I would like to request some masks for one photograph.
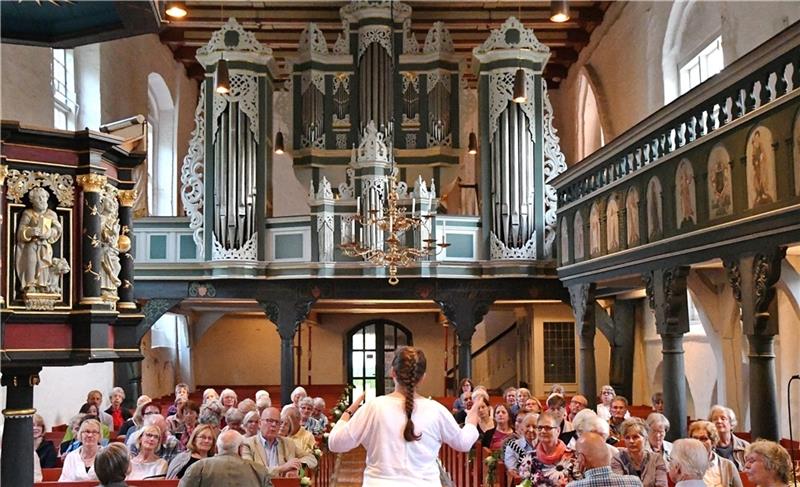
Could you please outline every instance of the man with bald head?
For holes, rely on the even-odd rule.
[[[179,487],[227,487],[231,486],[242,487],[272,487],[269,475],[263,465],[239,458],[239,450],[244,438],[238,431],[228,430],[221,433],[216,442],[217,452],[215,456],[199,460],[190,467],[179,483]]]
[[[302,464],[316,466],[316,458],[310,453],[304,455],[297,447],[292,439],[277,436],[281,423],[280,412],[276,407],[265,408],[261,415],[259,434],[245,439],[242,444],[241,455],[243,459],[252,461],[265,467],[271,477],[297,477]]]
[[[568,486],[575,487],[642,487],[641,481],[638,477],[630,475],[621,475],[613,473],[610,466],[612,456],[602,435],[592,432],[583,432],[577,441],[576,448],[576,456],[579,467],[582,471],[584,478],[570,483]]]

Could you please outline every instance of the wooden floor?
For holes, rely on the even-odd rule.
[[[365,465],[366,451],[360,447],[340,456],[335,472],[332,487],[360,487],[362,484]]]

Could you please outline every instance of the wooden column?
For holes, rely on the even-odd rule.
[[[101,202],[101,193],[107,181],[105,175],[90,173],[77,176],[77,181],[82,190],[83,199],[82,216],[82,234],[81,238],[82,244],[81,257],[82,288],[80,302],[82,306],[89,307],[106,304],[101,297],[100,279],[102,250],[95,242],[100,238],[101,224],[99,209]]]
[[[3,371],[0,383],[7,388],[6,401],[6,407],[2,412],[4,419],[4,428],[2,440],[2,452],[0,481],[1,485],[16,486],[33,485],[34,451],[31,431],[33,426],[32,417],[36,411],[33,407],[33,387],[39,384],[39,372],[42,368],[8,368]]]
[[[117,303],[117,309],[123,311],[136,310],[136,305],[134,301],[134,260],[131,252],[132,248],[133,226],[133,205],[136,198],[136,190],[118,190],[119,210],[119,216],[121,231],[121,235],[119,239],[119,243],[121,270],[119,276],[121,284],[118,290],[119,301]]]
[[[578,385],[579,393],[585,396],[589,402],[588,407],[592,408],[596,406],[597,395],[596,386],[596,370],[594,341],[596,332],[595,319],[595,283],[586,283],[569,286],[570,302],[575,319],[575,324],[580,344],[580,354],[579,361],[580,373]]]

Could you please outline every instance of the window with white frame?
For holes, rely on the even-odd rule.
[[[724,67],[722,46],[721,47],[721,36],[715,39],[698,54],[679,68],[680,84],[680,93],[684,94],[707,79],[721,71]]]
[[[54,103],[54,127],[58,129],[67,130],[74,130],[76,121],[77,109],[75,85],[74,60],[74,54],[72,49],[53,49],[52,72],[52,83]]]

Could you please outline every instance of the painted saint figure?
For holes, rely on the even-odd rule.
[[[763,148],[761,138],[761,131],[757,128],[752,139],[752,152],[751,161],[753,169],[754,180],[755,200],[756,205],[771,203],[772,199],[768,193],[765,173],[766,169],[766,154]]]
[[[639,233],[639,194],[637,188],[632,188],[628,193],[626,200],[626,219],[627,243],[629,247],[638,245],[640,240]]]
[[[601,241],[600,224],[599,211],[596,203],[592,205],[590,212],[590,233],[589,237],[590,249],[590,255],[593,256],[599,254],[601,250]]]
[[[708,182],[709,192],[709,206],[710,218],[714,219],[732,214],[733,210],[732,203],[732,195],[730,165],[730,157],[724,146],[718,145],[712,149],[709,157],[708,170],[709,178]]]
[[[616,195],[614,195],[609,200],[606,212],[607,228],[606,227],[607,237],[607,245],[609,251],[615,251],[619,249],[619,207]]]
[[[44,188],[38,187],[29,191],[29,198],[32,207],[23,211],[19,221],[16,236],[15,263],[17,276],[23,296],[29,293],[60,293],[60,276],[70,268],[63,259],[54,258],[52,245],[61,238],[63,229],[56,213],[48,207],[49,193]]]
[[[676,196],[677,212],[677,227],[682,228],[686,223],[697,223],[695,205],[696,207],[694,175],[691,164],[686,158],[679,165],[676,174],[677,192]]]
[[[662,203],[661,199],[662,191],[660,182],[657,177],[652,177],[648,184],[647,194],[648,236],[650,240],[654,240],[660,238],[663,230],[662,223]]]
[[[772,145],[773,137],[769,129],[760,125],[752,131],[747,144],[747,181],[748,207],[752,208],[761,205],[773,203],[777,198],[775,175],[775,153]]]

